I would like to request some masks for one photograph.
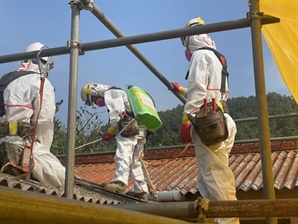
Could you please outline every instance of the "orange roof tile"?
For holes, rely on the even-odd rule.
[[[148,149],[145,155],[144,160],[146,161],[148,173],[157,191],[167,191],[178,190],[185,194],[189,192],[194,194],[198,192],[197,183],[197,177],[198,167],[193,148],[190,148],[183,152],[183,146],[157,148]],[[233,172],[235,177],[237,190],[249,191],[249,189],[258,190],[263,188],[261,162],[261,158],[259,144],[255,143],[234,145],[229,161],[230,167]],[[298,186],[298,164],[297,141],[291,141],[289,142],[272,142],[271,145],[274,182],[274,187],[279,190],[285,187],[291,189]],[[83,179],[98,183],[110,182],[114,177],[114,173],[115,165],[113,159],[115,153],[103,153],[80,155],[76,156],[75,174]],[[60,157],[61,162],[65,164],[65,158]],[[132,184],[130,180],[128,190],[132,189]]]

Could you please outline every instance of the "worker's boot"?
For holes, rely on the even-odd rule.
[[[102,184],[102,187],[105,189],[112,191],[116,193],[125,194],[125,192],[127,185],[121,182],[122,181],[116,181],[118,182],[113,182],[106,184],[107,183]]]
[[[148,201],[148,197],[147,192],[136,193],[134,192],[127,192],[126,194],[133,197],[139,198],[145,201]]]

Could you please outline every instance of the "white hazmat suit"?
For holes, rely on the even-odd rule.
[[[115,177],[110,183],[118,183],[119,181],[125,185],[121,187],[121,192],[124,193],[126,186],[127,188],[129,176],[132,180],[134,185],[134,193],[147,193],[148,189],[142,169],[141,158],[146,140],[147,128],[143,125],[139,125],[139,134],[129,137],[125,137],[120,134],[116,136],[117,148],[114,159],[116,166],[115,173]],[[117,131],[119,132],[118,122],[126,115],[131,115],[133,112],[130,104],[128,100],[126,92],[119,88],[96,83],[91,83],[85,85],[82,89],[81,96],[86,105],[92,105],[94,101],[99,107],[106,106],[108,109],[110,127],[106,134],[110,135],[109,140],[105,140],[103,135],[103,140],[108,141],[112,138],[112,135],[116,135]],[[98,103],[98,100],[104,100],[104,103]],[[114,132],[110,134],[109,130],[114,130]]]
[[[198,162],[198,184],[199,190],[203,198],[216,201],[221,200],[237,200],[236,196],[235,181],[234,175],[229,167],[229,154],[233,146],[236,133],[236,127],[235,123],[229,114],[223,113],[227,121],[229,135],[227,139],[215,145],[206,146],[206,145],[202,143],[196,131],[192,125],[190,132],[195,148],[196,157]],[[188,75],[188,87],[183,94],[186,98],[186,103],[184,107],[184,114],[193,114],[200,109],[204,102],[205,97],[211,103],[211,98],[215,98],[216,101],[227,100],[229,92],[226,79],[226,88],[225,93],[221,93],[220,91],[222,75],[222,64],[212,50],[198,50],[199,48],[206,47],[210,47],[216,49],[214,41],[210,38],[208,34],[200,34],[187,37],[183,40],[183,44],[191,54]],[[227,224],[225,223],[235,224],[239,223],[239,219],[235,218],[220,218],[216,220],[219,224]]]
[[[142,169],[141,158],[144,147],[146,140],[147,128],[143,125],[139,125],[140,132],[138,135],[130,137],[125,137],[118,135],[116,139],[117,141],[117,148],[114,160],[116,164],[115,177],[112,182],[120,181],[126,185],[128,185],[128,180],[129,176],[133,181],[134,187],[134,193],[139,193],[148,192],[147,184],[144,179],[144,175]],[[131,107],[127,98],[127,94],[123,90],[110,88],[109,90],[105,91],[104,96],[105,103],[108,109],[110,118],[110,125],[117,127],[120,119],[119,115],[126,111],[127,112],[132,113]]]
[[[49,80],[46,77],[44,84],[42,106],[38,119],[38,122],[33,150],[34,167],[32,172],[32,176],[44,184],[57,187],[63,186],[65,181],[65,168],[55,156],[49,151],[53,140],[54,125],[53,120],[56,108],[55,101],[54,89]],[[11,82],[3,92],[6,114],[2,117],[2,120],[13,121],[20,121],[30,123],[34,126],[40,109],[40,88],[41,78],[38,65],[29,61],[28,63],[21,62],[18,71],[32,71],[32,73],[18,78]],[[0,139],[0,143],[5,142],[22,145],[22,141],[21,137],[16,136],[7,136],[7,137]],[[38,46],[42,45],[39,43],[34,43]],[[39,49],[31,49],[35,51]]]

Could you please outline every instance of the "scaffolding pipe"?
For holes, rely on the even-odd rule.
[[[145,65],[162,83],[170,90],[171,90],[174,95],[184,104],[186,103],[186,99],[174,90],[173,86],[171,84],[154,66],[136,47],[135,45],[126,45],[127,48]],[[123,33],[111,22],[97,6],[93,4],[92,9],[93,10],[90,10],[94,16],[112,32],[117,38],[121,38],[125,37]],[[84,5],[88,5],[90,2],[90,0],[81,0],[81,1]]]
[[[286,137],[276,137],[270,138],[270,142],[279,141],[296,141],[298,140],[298,136],[290,136]],[[237,140],[233,143],[236,144],[252,143],[259,143],[260,141],[260,139],[250,139],[246,140]]]
[[[67,129],[68,130],[67,135],[66,162],[65,185],[65,197],[71,199],[73,198],[74,184],[74,178],[75,156],[75,138],[76,122],[77,100],[78,78],[78,62],[80,45],[79,42],[79,35],[80,15],[79,0],[72,0],[70,3],[72,11],[71,20],[71,38],[69,42],[70,52],[69,84],[68,106]]]
[[[174,145],[172,146],[153,147],[151,147],[146,149],[147,151],[148,152],[153,151],[157,151],[162,150],[162,151],[166,150],[181,149],[181,150],[186,146],[184,145]],[[76,156],[84,156],[88,155],[89,156],[104,155],[108,154],[115,153],[115,151],[104,151],[106,152],[102,152],[84,153],[76,154]],[[289,137],[273,138],[271,138],[271,141],[293,141],[298,141],[298,140],[298,136],[293,136]],[[257,143],[261,140],[257,139],[252,139],[248,140],[241,140],[235,141],[235,144],[254,143]],[[63,159],[64,157],[64,155],[59,155],[57,156],[59,159]],[[192,144],[188,147],[190,148],[194,148],[194,145]],[[298,144],[298,142],[297,142],[297,146]],[[157,193],[158,195],[158,192]]]
[[[150,151],[154,151],[163,150],[170,149],[168,150],[175,149],[182,149],[186,146],[184,145],[173,145],[171,146],[153,147],[148,148],[145,150]],[[298,141],[298,136],[292,136],[288,137],[281,137],[271,138],[270,140],[271,142],[278,141]],[[251,143],[256,143],[260,142],[260,139],[249,139],[247,140],[236,140],[234,144],[234,145],[238,144]],[[190,144],[189,148],[193,148],[195,146],[192,144]],[[112,153],[110,152],[103,152],[103,154],[108,153]],[[93,153],[96,154],[98,153]]]
[[[188,28],[183,28],[171,30],[152,33],[132,36],[124,37],[115,39],[111,39],[93,42],[85,43],[82,46],[82,51],[89,51],[109,48],[141,43],[163,40],[176,38],[180,38],[182,36],[194,35],[202,33],[209,33],[250,27],[250,25],[247,18],[229,21],[210,24],[207,24],[203,26],[196,26]],[[39,51],[32,51],[30,52],[25,52],[14,54],[0,56],[0,64],[4,63],[33,58],[35,58]],[[59,47],[47,49],[43,50],[40,54],[41,57],[62,55],[71,53],[68,46],[62,46],[64,47]]]
[[[149,204],[151,203],[108,205],[110,207],[125,209],[132,211],[147,213],[155,215],[184,220],[192,220],[198,217],[200,211],[202,207],[202,211],[205,216],[210,218],[231,217],[247,218],[248,217],[298,217],[298,198],[296,199],[285,199],[271,200],[267,199],[261,200],[248,200],[226,201],[210,201],[205,199],[197,200],[193,202],[168,202]]]
[[[298,117],[298,112],[296,113],[291,113],[279,115],[274,115],[268,116],[269,121],[271,119],[289,118],[294,117]],[[252,118],[247,118],[235,119],[234,121],[237,123],[242,123],[246,122],[257,121],[258,119],[258,117],[250,117]]]
[[[250,0],[249,3],[250,10],[249,17],[251,21],[251,29],[252,47],[253,55],[254,73],[255,87],[257,103],[258,127],[259,134],[260,138],[260,152],[261,156],[262,170],[264,190],[263,189],[265,199],[275,199],[274,184],[274,180],[272,168],[270,137],[267,102],[266,95],[266,90],[264,70],[263,53],[262,49],[261,26],[261,20],[262,14],[259,10],[259,0]],[[273,216],[267,216],[266,221],[267,224],[277,224],[277,218]]]
[[[166,224],[184,224],[191,223],[185,221],[172,219],[133,211],[128,211],[123,209],[110,207],[106,205],[93,204],[88,202],[84,202],[76,200],[54,196],[8,188],[0,186],[0,199],[1,223],[20,223],[24,224],[41,223],[66,223],[79,224],[86,223],[90,224],[103,223],[115,224],[119,223],[126,224]]]

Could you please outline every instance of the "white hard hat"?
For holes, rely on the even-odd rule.
[[[41,48],[45,46],[44,44],[43,46],[43,44],[39,42],[35,42],[35,43],[30,44],[27,48],[25,52],[35,51],[39,51]],[[42,57],[43,60],[47,61],[48,59],[48,57]]]
[[[200,18],[202,17],[196,17],[198,18],[194,18],[190,20],[186,23],[185,28],[191,27],[199,25],[205,25],[205,22]],[[181,41],[183,46],[187,47],[188,44],[187,43],[188,39],[187,41],[188,38],[184,37],[181,37]]]
[[[202,17],[199,17],[189,20],[185,26],[186,28],[189,27],[195,26],[198,25],[205,25],[205,22],[200,18]]]
[[[91,99],[92,96],[99,97],[103,98],[104,96],[104,92],[110,88],[112,87],[103,84],[95,83],[92,82],[84,85],[81,90],[81,98],[85,103],[85,105],[89,106],[93,105],[94,102]]]

